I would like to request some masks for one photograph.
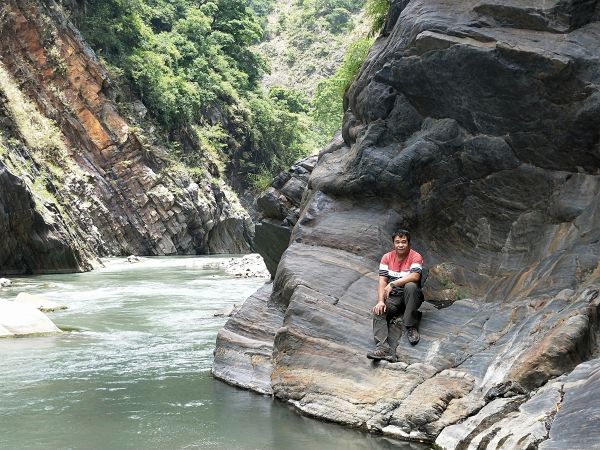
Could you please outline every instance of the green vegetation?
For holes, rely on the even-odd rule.
[[[32,190],[36,197],[44,203],[51,203],[57,205],[59,204],[55,196],[48,191],[47,184],[47,179],[45,175],[36,178],[31,186],[30,186]]]
[[[6,99],[6,105],[7,111],[17,126],[19,132],[23,137],[29,148],[33,149],[34,155],[39,162],[53,162],[60,165],[65,158],[66,150],[60,131],[53,121],[42,115],[34,104],[23,95],[15,81],[0,62],[0,92]],[[12,144],[9,138],[8,145]]]
[[[354,19],[366,3],[379,5],[382,0],[284,0],[281,5],[272,0],[87,0],[85,9],[74,9],[73,19],[120,85],[122,91],[132,91],[140,97],[165,134],[172,157],[191,168],[196,177],[206,174],[217,178],[227,174],[237,188],[243,189],[250,184],[259,189],[278,172],[285,169],[299,158],[312,152],[328,140],[341,123],[343,93],[360,67],[371,43],[370,39],[363,37],[350,46],[341,66],[330,79],[319,85],[314,99],[305,97],[300,89],[272,85],[268,90],[261,86],[261,79],[270,69],[267,62],[268,52],[258,51],[256,45],[268,36],[283,32],[288,42],[285,56],[289,64],[304,65],[304,70],[322,73],[315,61],[305,59],[306,54],[332,62],[348,34],[359,23]],[[275,8],[280,8],[276,21],[267,19]],[[283,12],[284,6],[291,8],[289,15]]]
[[[259,19],[256,13],[266,15],[272,7],[273,0],[94,0],[88,0],[85,12],[75,16],[75,20],[88,41],[109,66],[110,72],[122,75],[121,82],[139,95],[155,119],[174,143],[169,146],[174,157],[197,169],[194,174],[204,173],[203,166],[214,176],[229,175],[241,189],[246,186],[250,174],[266,170],[273,173],[283,169],[299,156],[307,154],[314,146],[306,133],[299,102],[293,102],[297,95],[280,88],[277,95],[271,95],[258,84],[268,67],[265,60],[251,47],[262,39],[266,22]]]
[[[389,8],[389,0],[281,0],[276,9],[277,14],[272,19],[267,30],[267,40],[258,47],[264,56],[271,60],[272,72],[266,79],[268,85],[283,84],[309,93],[309,125],[313,141],[321,148],[341,126],[343,114],[343,95],[360,68],[373,42],[373,37],[382,27]]]
[[[357,40],[349,46],[341,64],[332,77],[322,81],[318,85],[314,97],[314,109],[313,116],[320,136],[329,137],[337,130],[341,127],[343,112],[343,95],[356,75],[361,66],[364,61],[373,41],[371,38],[362,38]]]
[[[282,85],[302,91],[311,96],[318,82],[324,78],[332,74],[341,61],[346,46],[357,37],[366,33],[367,26],[363,22],[362,8],[367,0],[280,0],[269,20],[264,41],[256,48],[271,64],[271,72],[265,81],[268,86]]]
[[[382,28],[385,22],[386,17],[390,6],[389,0],[367,0],[365,8],[366,15],[370,18],[371,22],[371,36],[377,34]]]

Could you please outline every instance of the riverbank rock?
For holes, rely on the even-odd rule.
[[[317,161],[317,156],[313,155],[296,162],[289,170],[279,173],[270,186],[256,199],[256,207],[258,214],[258,222],[255,229],[254,245],[263,258],[272,278],[273,277],[282,254],[288,246],[291,234],[291,230],[298,220],[302,198],[307,186],[309,177]],[[338,133],[333,141],[342,144],[341,134]]]
[[[31,306],[43,312],[52,312],[67,309],[67,306],[56,303],[49,300],[40,295],[36,295],[22,292],[17,295],[14,301],[21,304]]]
[[[272,283],[267,283],[254,294],[245,301],[243,307],[228,321],[223,329],[218,332],[212,372],[214,376],[233,385],[252,390],[264,394],[272,394],[271,377],[273,369],[272,361],[273,341],[276,333],[283,319],[283,310],[269,307],[269,300],[272,290]]]
[[[29,305],[14,301],[0,300],[0,336],[4,337],[59,333],[62,332],[47,316],[34,307]]]
[[[260,254],[249,254],[239,258],[231,258],[219,264],[219,267],[224,270],[229,274],[237,278],[269,278],[270,275]]]
[[[411,0],[392,3],[385,34],[375,42],[358,76],[346,93],[342,145],[321,153],[302,197],[299,217],[276,271],[271,296],[259,305],[245,304],[232,320],[248,342],[255,340],[255,327],[269,315],[274,333],[271,356],[250,366],[242,339],[217,340],[218,376],[243,387],[252,372],[265,380],[269,370],[273,395],[294,405],[301,413],[406,440],[433,442],[444,449],[527,448],[597,448],[600,431],[586,420],[600,416],[600,406],[592,392],[597,383],[599,342],[600,240],[600,113],[600,26],[597,2],[492,2]],[[413,248],[423,254],[429,270],[419,345],[412,347],[402,335],[397,351],[398,363],[373,363],[364,357],[373,344],[370,309],[374,305],[379,257],[390,248],[390,235],[399,227],[411,230]],[[270,335],[260,334],[265,350],[271,342]],[[238,384],[234,369],[243,366]]]
[[[239,310],[240,306],[235,304],[226,307],[220,310],[219,310],[212,315],[215,317],[229,317],[236,313]]]

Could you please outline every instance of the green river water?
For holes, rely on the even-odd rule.
[[[0,339],[0,449],[100,449],[387,449],[416,450],[424,447],[395,441],[300,416],[283,402],[229,386],[212,378],[210,372],[216,335],[227,319],[213,316],[216,311],[234,303],[239,304],[264,283],[264,279],[234,279],[215,267],[217,257],[179,257],[175,258],[148,258],[132,264],[120,259],[105,260],[106,267],[89,273],[12,278],[13,286],[2,291],[0,298],[12,299],[21,291],[42,295],[51,300],[67,305],[69,309],[48,315],[61,329],[70,331],[57,336]]]

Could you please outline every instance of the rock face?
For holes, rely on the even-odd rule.
[[[83,270],[92,268],[88,260],[92,255],[80,238],[71,231],[62,220],[55,220],[56,215],[43,205],[37,206],[32,193],[27,187],[25,183],[10,172],[0,161],[0,227],[3,237],[0,241],[0,272],[5,273],[12,273],[26,271],[39,273]]]
[[[433,442],[443,449],[598,448],[600,431],[586,422],[600,414],[597,398],[600,261],[600,133],[600,8],[595,1],[477,1],[413,0],[392,2],[385,35],[379,38],[346,96],[342,146],[322,152],[311,175],[291,241],[278,266],[270,298],[258,306],[249,301],[226,327],[228,339],[217,341],[214,375],[244,387],[253,372],[267,385],[265,371],[269,371],[272,394],[295,405],[302,413],[403,439]],[[374,303],[379,257],[390,248],[390,236],[398,226],[412,230],[414,248],[423,254],[428,268],[420,343],[412,348],[403,335],[397,349],[399,363],[372,363],[364,357],[373,344],[370,311]],[[253,367],[243,345],[258,338],[251,329],[268,315],[282,318],[274,335],[272,357]],[[261,333],[264,350],[269,346],[268,335]],[[247,368],[238,379],[234,367]]]
[[[223,184],[217,184],[205,176],[192,175],[169,159],[168,154],[151,140],[152,132],[148,130],[142,139],[130,120],[122,115],[116,102],[116,91],[110,78],[91,50],[54,1],[9,0],[1,6],[0,87],[0,227],[3,237],[0,247],[0,272],[4,274],[88,270],[94,255],[160,255],[218,253],[223,252],[244,253],[250,250],[252,223],[233,192]]]
[[[243,309],[235,313],[218,335],[212,372],[216,377],[232,384],[266,394],[272,394],[271,382],[273,342],[275,335],[283,320],[283,310],[269,304],[272,290],[272,284],[268,283],[245,301]]]
[[[292,227],[296,224],[299,217],[302,198],[307,186],[309,177],[317,161],[317,155],[306,158],[297,162],[287,171],[279,173],[272,183],[270,187],[257,198],[256,205],[258,216],[258,222],[255,228],[255,234],[254,245],[263,258],[272,277],[274,277],[281,256],[289,244]],[[331,145],[341,146],[343,141],[338,133]]]

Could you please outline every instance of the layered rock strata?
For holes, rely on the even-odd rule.
[[[34,245],[22,236],[28,229],[28,222],[14,221],[3,228],[5,238],[0,258],[0,272],[8,273],[89,269],[90,255],[155,255],[245,252],[249,250],[252,231],[251,221],[230,189],[203,176],[192,177],[185,169],[173,162],[162,148],[142,142],[134,126],[120,114],[115,100],[116,92],[106,71],[55,2],[9,0],[0,7],[1,67],[0,106],[2,118],[0,162],[5,179],[21,179],[24,183],[11,182],[10,191],[23,191],[24,203],[14,203],[15,199],[4,196],[0,203],[16,210],[28,208],[26,196],[40,197],[47,208],[36,207],[30,215],[44,217],[34,219],[40,228]],[[37,252],[50,255],[35,263],[27,262],[37,258]],[[50,194],[44,199],[36,187]],[[15,254],[11,249],[19,247],[21,253]],[[32,111],[30,115],[19,114],[24,110]]]
[[[212,372],[218,378],[232,384],[264,394],[272,394],[271,375],[273,368],[271,361],[274,337],[283,320],[283,310],[270,303],[270,296],[272,292],[272,283],[268,283],[245,301],[243,310],[236,312],[219,333],[217,339],[218,344],[214,354],[214,360]]]
[[[263,314],[286,310],[273,339],[273,355],[254,371],[270,370],[272,394],[295,405],[301,413],[404,439],[434,442],[443,449],[598,448],[600,433],[585,421],[600,414],[593,392],[597,391],[600,270],[600,163],[599,141],[600,117],[600,16],[597,1],[475,1],[413,0],[392,2],[385,35],[376,41],[359,75],[347,93],[342,147],[321,153],[308,183],[290,245],[279,262],[266,310],[244,305],[235,320],[240,330],[242,317],[260,324]],[[397,348],[398,363],[373,363],[364,358],[372,343],[370,308],[374,305],[379,256],[389,249],[391,233],[399,226],[413,231],[413,247],[423,254],[429,269],[419,344],[412,348],[403,335]],[[245,384],[229,374],[229,383]],[[239,357],[242,350],[228,349]]]

